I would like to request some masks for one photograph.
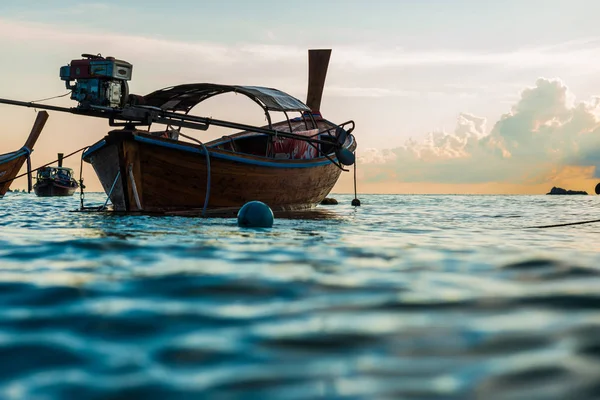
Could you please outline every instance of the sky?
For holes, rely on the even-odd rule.
[[[600,73],[600,34],[596,26],[600,2],[583,0],[559,1],[404,0],[386,1],[329,0],[296,2],[282,1],[145,1],[1,0],[0,5],[0,97],[28,101],[64,94],[66,90],[58,75],[59,68],[86,52],[128,60],[134,65],[130,91],[141,95],[174,84],[197,82],[272,86],[305,100],[307,83],[307,48],[333,48],[321,109],[327,119],[341,122],[351,119],[356,122],[358,191],[365,193],[546,193],[553,185],[592,193],[600,178]],[[54,160],[57,152],[67,153],[98,141],[110,130],[106,121],[53,112],[31,158],[34,166]],[[227,95],[194,108],[194,114],[260,125],[265,124],[263,112],[251,101]],[[0,105],[0,153],[16,150],[23,144],[35,118],[35,110]],[[83,173],[88,190],[102,190],[91,167],[85,164]],[[333,192],[352,192],[352,174],[344,174]],[[204,142],[224,134],[221,130],[191,133]],[[66,106],[76,105],[66,96],[50,103]],[[65,164],[79,172],[79,158],[66,159]],[[27,182],[22,178],[12,187],[24,188]]]

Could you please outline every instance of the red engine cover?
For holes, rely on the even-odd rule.
[[[72,60],[70,64],[70,78],[72,79],[91,78],[90,69],[90,59],[81,59],[79,60]]]

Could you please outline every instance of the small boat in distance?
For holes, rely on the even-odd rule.
[[[25,162],[27,161],[40,134],[49,116],[46,111],[39,111],[35,122],[27,140],[22,148],[16,151],[4,154],[0,154],[0,198],[9,190],[10,186]],[[29,174],[29,192],[31,189],[31,177]]]
[[[63,153],[58,153],[58,166],[49,166],[41,168],[37,171],[36,183],[33,187],[36,195],[40,197],[68,196],[72,196],[79,186],[77,182],[73,177],[73,170],[62,166]]]

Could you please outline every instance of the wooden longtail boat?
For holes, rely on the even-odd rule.
[[[110,133],[83,153],[82,159],[92,165],[116,211],[167,213],[222,210],[236,211],[248,201],[256,200],[263,201],[275,211],[290,211],[311,209],[321,202],[332,189],[346,165],[353,165],[355,145],[353,121],[336,124],[321,117],[320,106],[331,50],[310,50],[307,104],[277,89],[253,86],[234,86],[205,83],[180,85],[156,91],[144,96],[130,95],[127,82],[131,79],[133,65],[124,61],[99,55],[83,54],[84,59],[75,60],[60,69],[60,77],[79,106],[72,108],[6,99],[0,99],[2,104],[30,107],[108,119],[110,125],[124,127]],[[213,96],[232,92],[246,96],[261,107],[269,125],[260,127],[188,114],[194,107]],[[233,134],[204,143],[181,132],[181,128],[204,130],[213,125],[237,130]],[[286,117],[280,122],[272,123],[271,112],[280,112]],[[166,130],[150,131],[152,124],[167,125]],[[287,113],[299,113],[298,117],[291,119]],[[147,130],[136,129],[143,125]],[[193,141],[182,141],[180,137]]]
[[[63,157],[63,153],[58,153],[58,166],[48,166],[38,169],[36,178],[36,182],[33,186],[35,193],[38,197],[72,196],[79,186],[77,182],[73,177],[73,170],[62,166]]]
[[[157,91],[137,99],[139,105],[153,109],[187,115],[192,108],[207,99],[220,94],[234,92],[246,96],[261,106],[269,122],[268,126],[248,129],[203,144],[175,129],[153,132],[138,130],[132,127],[111,131],[106,137],[90,147],[83,155],[83,160],[91,163],[116,211],[172,212],[177,211],[228,209],[234,212],[249,201],[260,200],[276,211],[306,210],[315,207],[329,194],[341,174],[343,162],[342,150],[351,155],[356,147],[354,136],[350,134],[355,125],[352,121],[339,125],[324,119],[320,113],[320,104],[331,50],[309,51],[309,87],[306,105],[294,97],[275,89],[252,86],[233,86],[210,84],[186,84]],[[274,111],[283,113],[286,119],[272,124],[270,113]],[[287,116],[290,111],[300,113],[299,117],[291,119]],[[178,140],[181,135],[198,143]],[[220,121],[222,127],[227,125],[226,121]],[[348,132],[343,128],[352,125]]]
[[[14,179],[22,167],[29,157],[38,138],[41,133],[48,118],[48,113],[45,111],[39,111],[35,122],[27,140],[22,148],[16,151],[4,154],[0,154],[0,197],[6,193]],[[31,190],[31,179],[30,182],[29,190]]]

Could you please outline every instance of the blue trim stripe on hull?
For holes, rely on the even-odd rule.
[[[101,141],[88,148],[82,155],[82,158],[86,158],[94,152],[98,150],[106,145],[106,141],[105,140],[101,140]]]
[[[220,153],[210,152],[210,146],[209,149],[210,157],[222,159],[251,165],[255,165],[273,168],[309,168],[326,165],[332,163],[328,159],[324,159],[314,162],[304,161],[306,162],[297,162],[293,163],[284,161],[280,162],[266,161],[251,159]],[[133,140],[148,144],[177,150],[204,155],[204,150],[175,143],[171,143],[135,135]],[[87,158],[93,153],[99,150],[107,144],[104,139],[91,147],[83,153],[83,159]],[[332,159],[336,159],[335,155],[331,155]],[[352,136],[352,141],[354,140]]]
[[[24,151],[19,150],[13,155],[9,158],[5,159],[0,159],[0,165],[3,164],[13,161],[19,158],[27,155],[27,152],[23,150]]]

